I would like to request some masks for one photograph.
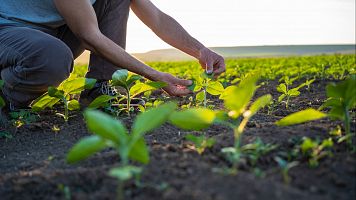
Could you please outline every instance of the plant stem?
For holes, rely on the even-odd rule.
[[[67,122],[69,118],[68,104],[68,100],[67,102],[66,98],[63,98],[64,106],[64,110],[65,114],[64,112],[64,118],[65,122]]]
[[[203,91],[204,93],[204,106],[206,109],[207,105],[207,99],[206,94],[207,96],[206,88],[205,86]]]
[[[130,103],[131,103],[130,100],[131,102],[130,92],[128,88],[126,88],[127,96],[127,110],[129,117],[130,115],[130,106],[131,108]]]

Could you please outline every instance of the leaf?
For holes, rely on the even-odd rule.
[[[295,97],[300,95],[300,92],[296,89],[298,88],[294,88],[288,91],[288,95],[292,96],[290,97]]]
[[[269,94],[263,96],[258,98],[250,107],[249,112],[250,112],[248,117],[252,117],[254,115],[262,108],[269,104],[272,100],[272,96]]]
[[[224,99],[224,104],[227,109],[234,111],[236,111],[238,115],[242,113],[246,108],[254,94],[256,89],[256,83],[258,79],[257,75],[252,77],[249,77],[245,79],[240,82],[239,86],[236,86],[231,89],[229,89],[229,93],[228,94],[224,93],[225,98]]]
[[[116,86],[120,86],[126,88],[128,88],[127,82],[128,74],[128,70],[124,69],[120,69],[120,70],[115,71],[113,75],[112,76],[112,85]]]
[[[146,81],[148,82],[144,83],[140,83],[142,82],[137,83],[130,88],[130,93],[132,98],[142,93],[147,91],[156,90],[163,87],[167,86],[167,83],[163,82]]]
[[[188,110],[173,112],[169,119],[169,120],[172,124],[180,128],[188,130],[200,130],[209,127],[214,121],[216,115],[215,112],[205,108],[193,108]]]
[[[127,80],[127,86],[130,87],[131,87],[131,84],[138,80],[142,79],[142,77],[138,75],[131,73],[130,72]]]
[[[298,124],[310,121],[317,120],[323,118],[327,116],[326,114],[321,112],[314,109],[306,109],[292,114],[287,116],[280,120],[276,122],[276,125],[281,126],[286,126]]]
[[[75,110],[79,110],[80,109],[80,105],[78,101],[76,100],[72,100],[70,101],[69,101],[68,105],[68,109],[72,111]]]
[[[94,135],[92,136],[86,137],[82,139],[77,143],[73,146],[67,155],[67,159],[66,157],[68,163],[74,163],[83,160],[106,147],[106,141],[101,138],[98,136]]]
[[[121,181],[126,181],[134,177],[135,176],[137,176],[142,173],[142,168],[130,165],[128,165],[126,166],[114,168],[109,171],[109,175],[116,178]]]
[[[205,97],[204,92],[205,91],[202,91],[196,94],[196,100],[199,102],[203,102]]]
[[[278,101],[278,102],[282,102],[283,100],[286,96],[287,95],[283,94],[279,96]]]
[[[164,123],[168,118],[169,116],[177,107],[176,103],[170,102],[169,103],[163,104],[155,108],[153,108],[143,113],[140,113],[136,118],[133,124],[132,131],[132,135],[136,140],[140,138],[144,134],[158,127]]]
[[[104,107],[108,104],[110,100],[117,98],[117,96],[104,95],[100,95],[102,96],[99,96],[95,99],[89,104],[88,108],[94,109],[102,107]]]
[[[64,92],[62,91],[57,89],[57,88],[51,86],[49,87],[48,88],[48,94],[50,97],[54,97],[59,99],[63,99],[64,97]]]
[[[224,92],[224,88],[222,84],[220,82],[216,81],[211,81],[206,89],[207,92],[212,95],[219,95],[223,93]]]
[[[304,154],[308,151],[313,149],[318,146],[318,144],[309,138],[308,138],[304,139],[304,140],[300,147],[301,147],[301,149]]]
[[[52,107],[61,99],[59,99],[55,97],[51,97],[47,94],[44,94],[35,100],[31,105],[32,110],[36,112],[38,112],[48,107]]]
[[[77,94],[84,90],[85,89],[90,89],[95,86],[96,80],[96,79],[80,77],[78,78],[76,78],[70,81],[65,81],[57,88],[60,90],[64,91],[64,93],[67,97],[68,94]]]
[[[287,88],[286,84],[282,83],[283,84],[278,85],[276,89],[277,89],[277,91],[282,93],[287,94]]]
[[[84,115],[87,125],[88,128],[91,132],[111,141],[118,145],[124,145],[127,143],[128,139],[127,131],[123,124],[119,121],[112,117],[100,111],[92,110],[85,110]]]
[[[0,108],[3,108],[6,104],[3,98],[0,96]]]
[[[145,142],[144,138],[141,137],[141,138],[136,141],[132,146],[129,152],[129,158],[136,161],[141,163],[146,164],[149,162],[149,153],[148,148]]]

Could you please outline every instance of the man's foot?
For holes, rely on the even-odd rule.
[[[121,94],[121,91],[119,91],[107,81],[98,81],[94,86],[93,88],[88,90],[84,90],[81,94],[79,100],[80,105],[85,108],[86,107],[88,107],[93,100],[102,95],[116,96],[120,92]],[[131,104],[132,106],[145,105],[145,102],[140,99],[134,98],[132,99],[131,100]],[[123,102],[114,103],[112,106],[125,105],[126,105],[126,100],[121,101]]]

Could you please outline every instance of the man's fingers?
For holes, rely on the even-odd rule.
[[[205,72],[208,74],[212,74],[214,69],[213,67],[213,63],[211,62],[207,62],[205,66]]]
[[[194,83],[190,80],[181,79],[177,79],[176,83],[177,85],[188,86],[192,85]]]

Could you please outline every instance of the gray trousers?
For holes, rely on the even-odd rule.
[[[30,28],[25,25],[22,27],[16,26],[0,25],[0,59],[1,79],[5,82],[3,93],[7,99],[15,106],[21,107],[29,105],[31,101],[38,97],[47,91],[48,86],[57,86],[68,77],[73,67],[73,59],[77,58],[85,50],[81,43],[67,26],[65,25],[56,29],[40,28],[41,29]],[[130,0],[97,0],[93,6],[97,16],[99,27],[102,33],[124,49],[126,45],[126,35],[127,23],[129,12]],[[113,72],[119,68],[97,55],[92,53],[90,57],[88,77],[103,80],[110,80]]]

